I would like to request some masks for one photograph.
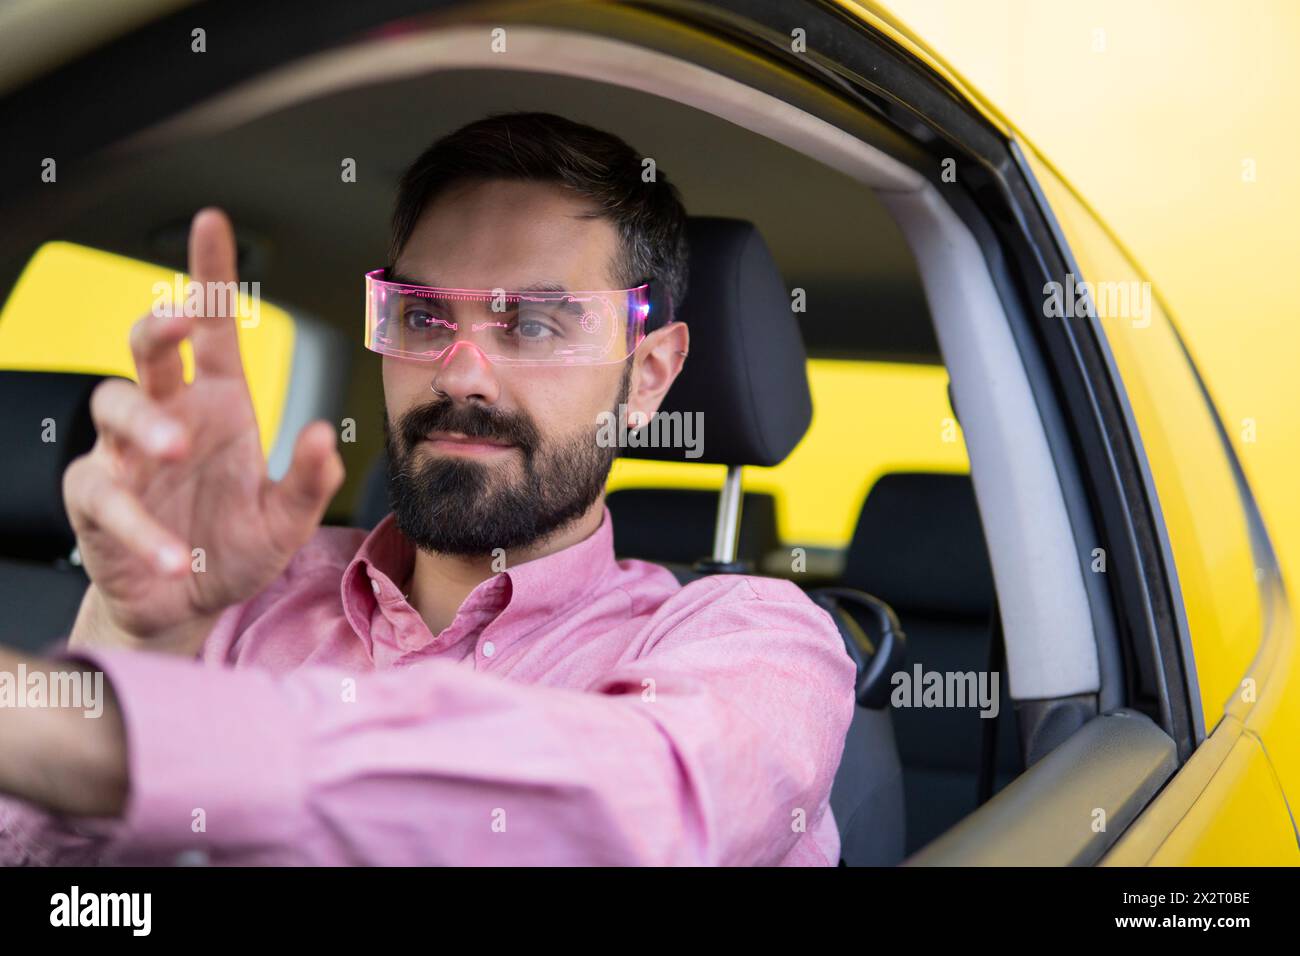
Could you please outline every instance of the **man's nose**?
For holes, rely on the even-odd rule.
[[[432,384],[433,389],[457,401],[477,400],[490,404],[495,403],[499,396],[499,385],[494,366],[476,343],[461,338],[453,344],[435,366]]]

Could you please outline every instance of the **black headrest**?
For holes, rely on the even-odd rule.
[[[867,496],[848,553],[842,580],[846,585],[868,591],[898,609],[949,617],[986,617],[990,610],[994,586],[983,532],[969,475],[894,473],[880,477]]]
[[[702,414],[703,431],[702,456],[688,459],[685,448],[627,448],[624,453],[633,457],[720,464],[773,466],[781,462],[802,438],[811,422],[812,407],[802,338],[783,279],[761,235],[750,222],[718,218],[691,218],[688,223],[689,288],[674,317],[690,326],[690,349],[683,370],[666,397],[659,413]]]
[[[606,499],[613,523],[615,552],[619,556],[664,563],[690,564],[712,555],[714,530],[719,494],[716,490],[670,488],[629,488],[610,492]],[[765,554],[779,546],[775,498],[769,493],[745,492],[743,498],[741,524],[737,558],[757,566]]]
[[[0,448],[6,450],[0,472],[3,476],[3,491],[0,495],[0,554],[40,561],[69,554],[75,539],[63,505],[62,476],[70,461],[91,449],[96,437],[89,406],[91,392],[104,376],[81,374],[0,370],[0,429]]]

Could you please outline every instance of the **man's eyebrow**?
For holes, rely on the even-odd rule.
[[[395,269],[390,268],[385,270],[384,281],[400,284],[407,285],[436,287],[436,282],[425,282],[402,273]]]

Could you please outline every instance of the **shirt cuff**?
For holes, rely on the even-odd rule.
[[[122,826],[121,822],[56,815],[14,798],[0,798],[0,867],[29,866],[95,865],[101,862],[105,847]]]
[[[114,862],[177,857],[176,862],[218,862],[227,855],[287,862],[303,819],[305,777],[300,768],[302,757],[290,703],[272,674],[254,669],[236,671],[147,652],[96,649],[68,652],[61,656],[101,670],[116,694],[125,729],[129,775],[128,795],[121,827],[114,830]]]

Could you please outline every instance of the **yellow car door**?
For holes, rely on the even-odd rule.
[[[1171,579],[1175,581],[1175,611],[1184,641],[1182,660],[1199,745],[1185,765],[1108,854],[1104,863],[1125,865],[1296,864],[1300,857],[1292,815],[1269,745],[1290,746],[1294,736],[1284,733],[1283,686],[1296,680],[1293,641],[1277,564],[1232,448],[1187,351],[1153,287],[1096,218],[1039,156],[1025,152],[1077,267],[1075,304],[1089,296],[1106,335],[1115,375],[1128,401],[1130,420],[1145,457]]]

